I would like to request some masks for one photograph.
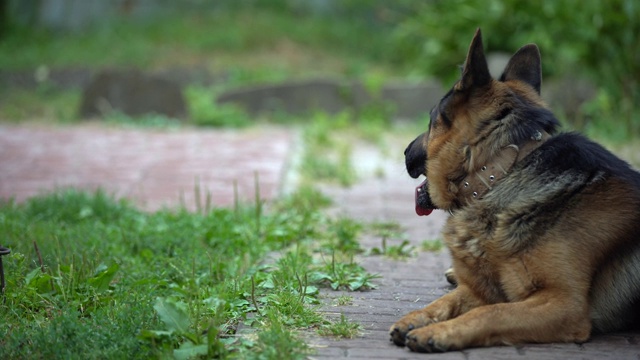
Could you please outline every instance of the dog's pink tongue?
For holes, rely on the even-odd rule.
[[[429,208],[425,208],[419,205],[419,203],[418,199],[421,194],[422,191],[425,191],[427,181],[425,178],[425,181],[420,184],[415,190],[415,210],[417,215],[421,216],[425,216],[430,215],[433,210],[433,209]]]
[[[430,214],[434,210],[432,209],[426,209],[421,207],[416,204],[416,211],[417,215],[422,216],[426,216]]]

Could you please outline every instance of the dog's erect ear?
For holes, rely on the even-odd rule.
[[[469,90],[475,87],[481,87],[489,83],[492,80],[484,53],[481,32],[479,28],[478,28],[470,45],[466,60],[463,68],[461,81],[457,85],[456,90]]]
[[[540,94],[541,82],[542,82],[541,73],[541,57],[538,47],[534,44],[530,44],[522,47],[511,57],[499,81],[517,80],[522,81],[530,85]]]

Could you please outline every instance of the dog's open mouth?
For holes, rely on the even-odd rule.
[[[428,181],[426,178],[415,190],[415,210],[417,215],[422,216],[426,216],[430,214],[436,208],[433,204],[431,200],[430,196],[428,192]]]

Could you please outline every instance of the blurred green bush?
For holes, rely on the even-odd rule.
[[[421,1],[403,0],[402,5],[407,16],[399,22],[394,31],[394,61],[406,62],[422,72],[438,77],[447,83],[458,77],[458,70],[451,64],[462,64],[471,37],[477,26],[482,28],[487,51],[513,52],[524,44],[534,42],[542,49],[544,75],[555,76],[566,75],[588,77],[601,89],[595,100],[583,108],[585,119],[582,125],[604,131],[626,130],[628,136],[640,134],[640,111],[635,104],[640,104],[640,2],[633,0],[568,0],[546,1],[496,0],[441,0]],[[614,119],[612,124],[598,124],[603,119]]]

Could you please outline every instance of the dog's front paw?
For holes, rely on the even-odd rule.
[[[390,339],[395,345],[400,346],[404,346],[406,335],[416,327],[410,322],[404,322],[401,320],[394,324],[390,329]]]
[[[445,337],[438,333],[438,326],[433,325],[421,328],[410,331],[406,336],[406,345],[411,351],[418,352],[444,352],[450,350],[452,346],[447,342]]]
[[[399,346],[405,346],[405,339],[408,333],[415,329],[417,329],[428,325],[434,323],[434,321],[423,309],[414,311],[406,315],[390,327],[390,340]]]

